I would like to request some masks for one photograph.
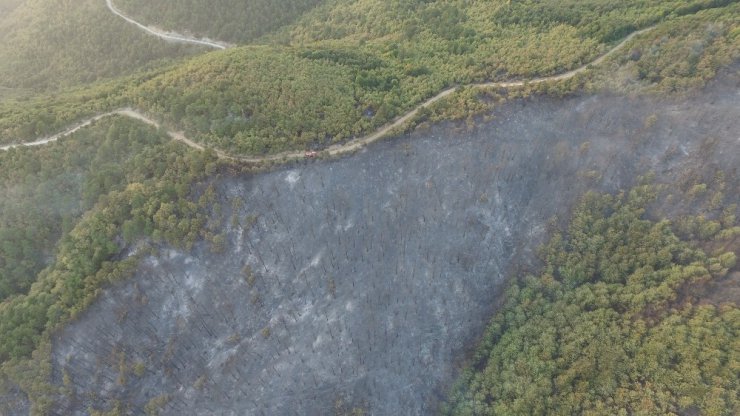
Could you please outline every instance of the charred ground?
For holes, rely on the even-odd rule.
[[[694,96],[670,99],[593,95],[561,99],[540,97],[512,102],[495,111],[492,120],[469,130],[457,124],[443,124],[377,144],[358,154],[338,160],[300,164],[264,174],[214,179],[212,226],[218,231],[216,247],[201,242],[188,252],[165,247],[144,259],[132,279],[106,289],[98,302],[53,338],[53,381],[66,390],[54,406],[58,414],[86,414],[90,409],[107,410],[117,406],[133,415],[158,407],[162,414],[326,414],[360,408],[375,414],[430,414],[444,398],[461,360],[485,327],[503,283],[518,267],[536,267],[535,249],[547,236],[547,224],[554,215],[565,218],[578,197],[588,189],[613,192],[630,187],[639,175],[653,170],[660,182],[692,177],[699,181],[723,170],[732,189],[737,189],[740,140],[738,77],[731,71]]]

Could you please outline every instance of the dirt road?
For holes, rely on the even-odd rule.
[[[112,3],[112,0],[106,0],[106,4],[108,8],[112,13],[130,23],[149,34],[168,41],[187,43],[211,47],[218,49],[225,49],[232,46],[232,45],[222,42],[205,39],[200,39],[173,32],[168,32],[144,25],[126,15]]]
[[[330,146],[321,152],[326,155],[334,156],[353,152],[383,137],[395,129],[399,128],[416,116],[418,112],[458,90],[462,86],[455,86],[447,89],[422,103],[404,115],[382,126],[372,133],[345,143]],[[567,80],[585,71],[590,67],[598,65],[614,53],[622,48],[635,37],[650,31],[654,27],[649,27],[631,34],[613,48],[593,61],[580,67],[562,74],[525,80],[468,84],[467,87],[480,88],[507,88],[553,81]],[[132,108],[123,108],[95,116],[81,122],[68,130],[43,139],[27,143],[0,147],[2,151],[21,146],[37,146],[49,143],[71,134],[103,118],[114,115],[121,115],[133,118],[156,127],[161,127],[158,122]],[[244,157],[232,156],[219,149],[212,148],[220,159],[250,163],[257,163],[305,158],[305,151],[288,151],[269,156],[255,157]],[[198,150],[205,150],[205,147],[186,137],[183,132],[169,130],[168,134],[171,138]],[[110,0],[106,0],[111,10],[115,10]],[[132,21],[139,26],[145,27]],[[128,20],[126,16],[120,15]]]

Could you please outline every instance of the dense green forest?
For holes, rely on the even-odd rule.
[[[143,33],[133,26],[111,14],[102,0],[25,0],[21,2],[4,0],[0,5],[9,12],[0,12],[0,87],[29,89],[33,91],[53,90],[110,78],[161,65],[177,58],[205,51],[206,49],[188,45],[168,43]]]
[[[104,97],[84,101],[85,111],[70,111],[68,106],[53,103],[75,101],[66,95],[53,99],[42,124],[36,117],[27,117],[26,110],[13,104],[0,111],[9,115],[0,118],[0,141],[8,142],[29,139],[35,134],[53,132],[52,128],[111,106],[101,101],[129,103],[182,130],[195,140],[239,155],[273,153],[288,149],[318,148],[366,133],[410,109],[447,86],[484,80],[523,78],[559,73],[591,61],[626,33],[664,20],[660,26],[684,33],[712,32],[707,45],[731,45],[713,49],[680,43],[680,50],[669,50],[670,56],[666,58],[661,41],[653,44],[654,55],[646,54],[642,72],[650,72],[650,67],[672,63],[655,61],[681,56],[686,48],[692,48],[693,61],[699,62],[707,55],[737,56],[737,30],[733,24],[740,12],[737,1],[687,1],[631,2],[581,1],[575,13],[568,4],[552,1],[538,3],[536,15],[528,8],[503,2],[378,2],[368,0],[328,3],[309,12],[295,24],[263,39],[264,46],[248,46],[203,55],[122,89],[111,98],[111,91],[96,90],[87,95]],[[678,70],[676,76],[692,78],[701,68],[688,67]],[[696,19],[694,24],[684,28],[687,18]],[[652,82],[661,81],[653,75],[643,73]]]
[[[124,168],[145,146],[163,141],[160,137],[150,135],[143,127],[133,126],[126,136],[118,133],[121,122],[114,123],[102,141],[98,134],[98,129],[86,129],[76,137],[63,143],[31,150],[23,149],[0,153],[0,166],[4,167],[0,173],[1,193],[4,197],[0,201],[0,274],[0,301],[14,294],[27,292],[35,276],[47,265],[54,254],[54,247],[61,236],[70,231],[81,215],[95,204],[100,196],[120,188],[127,182]],[[71,146],[81,151],[75,153],[69,152]]]
[[[199,141],[239,154],[275,153],[281,150],[323,146],[345,140],[371,130],[401,114],[449,85],[493,79],[529,77],[561,72],[591,60],[607,47],[598,40],[587,41],[571,27],[549,24],[538,27],[536,22],[529,26],[518,24],[463,42],[471,49],[459,56],[443,46],[450,42],[437,34],[427,31],[405,41],[389,42],[385,32],[374,33],[369,26],[366,32],[379,38],[375,41],[353,41],[350,35],[341,40],[325,40],[291,48],[248,47],[202,57],[152,79],[133,92],[134,104],[182,128]],[[738,55],[737,38],[730,34],[732,19],[740,15],[740,9],[737,4],[721,11],[714,10],[697,17],[693,25],[687,26],[682,18],[666,23],[674,31],[705,33],[710,21],[712,34],[706,44],[727,43],[735,45],[734,49],[721,52]],[[390,9],[387,25],[398,24],[405,14]],[[694,52],[698,57],[720,54],[700,49]],[[492,69],[491,58],[499,60],[500,69]],[[656,44],[655,55],[663,56],[665,50]],[[681,76],[694,77],[696,72],[686,71]],[[377,16],[366,9],[363,15]],[[673,58],[682,51],[670,51]],[[414,8],[413,13],[424,13]]]
[[[494,317],[468,370],[462,375],[446,411],[447,415],[543,414],[681,414],[734,415],[740,411],[737,382],[740,378],[737,355],[740,326],[740,310],[736,303],[714,304],[711,298],[693,299],[710,282],[721,281],[737,264],[739,226],[735,227],[735,207],[726,210],[719,220],[679,221],[651,221],[645,218],[645,208],[655,197],[655,187],[645,185],[618,196],[587,194],[575,211],[565,234],[556,234],[543,250],[544,266],[540,276],[527,276],[511,286],[505,296],[505,307]],[[686,222],[691,223],[700,244],[690,244],[678,238],[673,229],[684,230]],[[701,246],[714,247],[715,253],[707,254]]]
[[[606,2],[595,1],[579,3],[581,18],[592,23],[589,30],[557,21],[562,10],[559,2],[548,2],[538,19],[531,18],[526,9],[511,9],[506,13],[522,13],[519,21],[497,20],[504,5],[496,2],[362,2],[340,2],[315,9],[297,23],[271,38],[271,43],[288,44],[292,47],[247,47],[202,57],[153,79],[134,92],[136,106],[172,122],[199,141],[236,153],[260,154],[298,148],[318,148],[353,137],[382,125],[449,85],[496,79],[526,78],[563,72],[592,60],[623,34],[663,19],[674,19],[693,10],[723,4],[719,2],[679,2],[695,6],[690,9],[679,8],[676,1],[659,2],[648,7],[642,2],[620,3],[605,13]],[[636,23],[628,29],[622,28],[624,15]],[[723,13],[738,16],[737,3]],[[726,34],[729,25],[716,29]],[[705,16],[708,21],[718,16]]]
[[[740,28],[736,23],[740,10],[736,5],[732,7],[709,10],[681,17],[660,25],[646,35],[636,39],[621,52],[613,55],[596,67],[569,80],[528,86],[517,90],[463,88],[448,98],[439,102],[418,116],[416,122],[471,118],[477,114],[484,114],[504,100],[536,93],[563,95],[582,91],[599,92],[608,91],[628,94],[643,93],[666,95],[682,94],[702,87],[715,76],[718,70],[725,67],[740,58]]]
[[[127,14],[146,24],[169,30],[192,33],[196,35],[234,43],[242,43],[251,41],[284,25],[291,23],[305,12],[325,1],[321,0],[215,0],[206,2],[198,0],[180,0],[176,1],[158,0],[115,0],[115,5]]]
[[[0,153],[0,193],[3,197],[0,201],[0,277],[0,302],[10,296],[28,291],[36,276],[54,257],[54,249],[61,236],[70,231],[79,220],[82,214],[92,208],[101,196],[123,188],[137,179],[138,173],[130,168],[149,146],[164,144],[168,137],[154,134],[144,126],[128,120],[115,120],[80,132],[74,138],[34,149],[19,149]]]

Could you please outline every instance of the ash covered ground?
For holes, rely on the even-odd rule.
[[[737,191],[740,153],[740,97],[737,74],[724,76],[695,97],[671,100],[603,95],[558,99],[541,97],[509,103],[494,112],[494,119],[468,131],[451,122],[379,143],[355,155],[333,161],[311,161],[261,175],[220,178],[214,183],[221,210],[213,216],[226,238],[223,252],[214,254],[205,242],[188,252],[168,248],[144,259],[133,278],[107,289],[79,319],[55,335],[53,351],[54,381],[69,391],[54,406],[58,414],[87,414],[90,408],[105,410],[120,402],[128,414],[141,414],[152,399],[161,398],[161,415],[325,415],[361,409],[372,415],[432,415],[491,316],[506,279],[517,270],[536,267],[536,247],[547,238],[547,221],[555,215],[566,217],[579,196],[589,189],[613,192],[630,187],[638,175],[653,170],[661,182],[685,175],[711,175],[724,168],[729,185]]]

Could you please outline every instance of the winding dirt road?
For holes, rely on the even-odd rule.
[[[168,32],[144,25],[126,15],[112,3],[112,0],[106,0],[106,4],[109,10],[115,15],[136,26],[140,29],[149,34],[168,41],[187,43],[211,47],[218,49],[225,49],[233,46],[224,42],[214,41],[206,38],[202,39],[195,38],[183,35],[176,32]]]
[[[159,129],[160,124],[154,120],[131,108],[128,107],[115,110],[89,118],[64,131],[48,137],[31,142],[19,144],[8,145],[0,147],[0,151],[5,151],[19,147],[31,147],[44,145],[58,140],[64,137],[72,134],[106,117],[118,115],[135,119]],[[168,131],[168,135],[172,138],[198,150],[205,151],[204,147],[188,139],[182,132]],[[217,151],[218,156],[224,158],[229,158],[229,156]]]
[[[458,90],[460,86],[449,88],[420,104],[406,114],[380,127],[374,132],[362,137],[351,140],[347,143],[332,145],[320,152],[324,155],[334,156],[353,152],[365,146],[378,140],[395,129],[399,128],[412,119],[422,110]],[[655,27],[650,27],[632,33],[610,50],[593,61],[576,69],[557,75],[526,80],[469,84],[466,87],[481,88],[507,88],[569,79],[593,66],[598,65],[614,53],[622,48],[635,37],[651,30]],[[62,132],[46,138],[31,142],[0,147],[1,151],[22,146],[38,146],[53,142],[71,134],[105,117],[119,115],[136,119],[153,126],[159,128],[160,124],[156,121],[132,108],[123,108],[89,118]],[[256,157],[242,157],[232,156],[219,149],[212,148],[219,158],[231,161],[254,163],[299,159],[305,157],[305,151],[290,151],[268,156]],[[205,147],[187,138],[183,132],[168,130],[168,134],[172,139],[183,143],[192,148],[203,151]]]

